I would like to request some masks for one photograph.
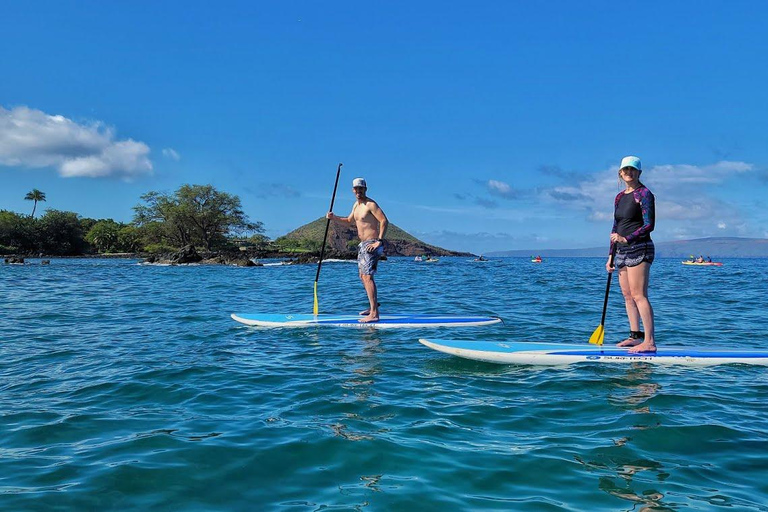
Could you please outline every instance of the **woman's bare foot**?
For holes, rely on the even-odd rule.
[[[656,352],[657,348],[654,341],[644,341],[638,345],[634,346],[628,350],[629,353],[652,352]]]
[[[643,341],[644,340],[640,339],[630,337],[622,341],[617,344],[617,347],[632,347],[640,345]]]
[[[357,321],[360,323],[374,323],[379,321],[379,316],[377,315],[370,315],[369,313],[369,315],[362,318]]]

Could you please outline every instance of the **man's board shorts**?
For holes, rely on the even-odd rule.
[[[383,244],[379,245],[376,249],[371,252],[367,251],[367,247],[378,241],[374,239],[361,242],[358,249],[358,256],[357,261],[360,275],[374,275],[377,270],[377,263],[384,255],[384,249]]]
[[[614,263],[615,269],[620,269],[624,267],[633,267],[645,262],[652,263],[655,257],[655,247],[653,241],[650,240],[628,245],[619,244],[617,248]]]

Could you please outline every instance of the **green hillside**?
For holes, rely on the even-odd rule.
[[[467,253],[459,253],[428,244],[416,238],[390,222],[386,235],[386,250],[388,255],[397,256],[413,256],[425,254],[442,255],[467,255]],[[323,217],[302,226],[275,240],[276,244],[286,249],[294,250],[298,248],[306,250],[319,250],[322,240],[326,225],[326,219]],[[340,253],[355,252],[358,243],[356,226],[334,221],[330,225],[326,248]]]
[[[278,241],[282,238],[305,239],[321,242],[324,232],[327,218],[323,217],[298,228],[279,238]],[[391,223],[390,223],[387,230],[386,238],[389,240],[396,240],[413,243],[423,243],[415,237]],[[345,227],[344,225],[336,222],[331,222],[331,229],[337,229]],[[351,230],[356,234],[356,228],[351,225]]]

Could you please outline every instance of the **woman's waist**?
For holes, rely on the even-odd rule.
[[[628,242],[620,242],[617,244],[619,249],[635,248],[643,246],[654,246],[653,242],[649,235],[643,237],[639,237]]]

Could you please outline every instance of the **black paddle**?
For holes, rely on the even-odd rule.
[[[313,315],[318,316],[319,308],[317,290],[318,283],[326,242],[328,232],[331,218],[327,219],[324,235],[322,243],[320,258],[318,264],[315,281],[314,282],[314,296]],[[330,204],[329,212],[333,211],[334,202],[341,168],[343,164],[339,162],[338,166],[335,181],[333,192]]]
[[[609,272],[608,275],[605,293],[603,309],[600,324],[593,333],[589,339],[589,343],[598,345],[602,345],[604,340],[604,325],[606,314],[611,281],[613,272]],[[618,244],[615,242],[611,251],[609,259],[609,266],[613,267],[613,262]]]

